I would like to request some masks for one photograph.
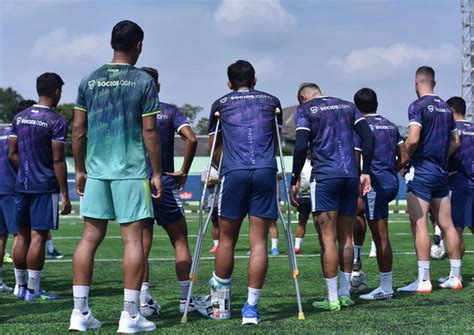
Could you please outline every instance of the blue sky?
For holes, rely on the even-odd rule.
[[[179,105],[186,103],[202,106],[206,116],[213,101],[226,93],[226,66],[238,59],[247,59],[254,64],[257,74],[257,88],[280,97],[283,106],[296,105],[296,91],[300,81],[315,81],[326,94],[350,100],[358,89],[365,86],[375,89],[379,96],[379,112],[399,124],[407,124],[407,107],[416,98],[414,88],[414,72],[418,66],[427,64],[433,66],[437,72],[437,93],[444,98],[461,94],[461,24],[459,1],[449,0],[280,0],[154,1],[136,0],[132,1],[18,0],[1,0],[0,8],[0,87],[12,87],[26,98],[36,98],[35,79],[42,72],[51,71],[59,73],[66,83],[63,89],[63,102],[73,102],[81,77],[111,59],[112,53],[109,44],[111,29],[116,22],[126,18],[137,22],[145,31],[144,49],[137,66],[152,66],[159,69],[162,86],[161,100]]]

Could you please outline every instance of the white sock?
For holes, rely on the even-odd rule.
[[[247,303],[252,306],[254,306],[258,304],[262,289],[257,289],[249,287],[248,288],[248,296]]]
[[[372,249],[376,249],[376,245],[374,241],[372,239],[371,243],[371,247]]]
[[[133,318],[137,315],[138,311],[139,301],[140,291],[136,290],[126,289],[124,289],[124,311],[128,312],[131,317]]]
[[[219,240],[213,240],[213,244],[214,246],[218,246],[219,242]]]
[[[444,240],[441,240],[440,242],[440,246],[444,249],[447,249],[445,248],[445,244]]]
[[[232,281],[232,278],[228,278],[226,279],[218,277],[215,273],[215,272],[214,270],[212,276],[219,282],[222,284],[226,285],[230,285]]]
[[[329,302],[334,302],[338,301],[337,281],[337,276],[333,278],[324,278],[328,292],[328,298]]]
[[[340,281],[339,296],[350,296],[349,288],[350,282],[351,273],[348,273],[340,271]]]
[[[301,249],[301,245],[302,245],[303,238],[300,238],[296,237],[295,240],[295,247],[299,249]]]
[[[89,310],[89,306],[88,302],[90,287],[88,286],[73,285],[73,291],[74,309],[80,310],[81,313],[86,314]]]
[[[418,279],[420,282],[423,281],[430,280],[430,262],[428,261],[418,261]]]
[[[179,281],[181,292],[181,299],[187,299],[188,292],[189,290],[190,282],[189,280],[185,280],[183,281]]]
[[[14,271],[15,275],[16,283],[18,286],[26,286],[27,284],[27,270],[25,269],[19,269],[15,268]]]
[[[149,282],[143,282],[141,287],[140,294],[140,303],[143,304],[147,304],[152,298],[149,292]]]
[[[51,240],[47,240],[45,245],[47,249],[48,253],[52,253],[54,251],[54,247],[52,239]]]
[[[437,235],[441,237],[441,233],[442,234],[440,227],[439,229],[439,226],[436,225],[435,228],[435,235]]]
[[[450,259],[450,267],[451,265],[450,277],[456,276],[460,276],[461,266],[462,261],[459,259]]]
[[[27,286],[28,290],[33,291],[33,293],[37,293],[38,292],[40,287],[41,271],[27,269],[28,275],[28,284]]]
[[[278,247],[278,238],[274,239],[273,237],[271,240],[272,249],[277,249]]]
[[[354,255],[354,262],[356,262],[360,257],[361,252],[362,248],[362,246],[356,245],[354,243],[353,247]]]
[[[392,280],[392,273],[391,271],[389,272],[380,272],[380,285],[383,290],[387,292],[391,292],[393,291]]]

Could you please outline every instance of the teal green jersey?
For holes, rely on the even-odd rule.
[[[121,179],[141,179],[147,177],[146,156],[142,133],[142,117],[159,113],[159,100],[155,84],[151,76],[145,72],[131,65],[125,64],[106,64],[82,79],[79,89],[75,108],[88,114],[86,167],[89,178],[114,180]]]

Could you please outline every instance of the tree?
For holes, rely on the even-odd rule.
[[[55,108],[56,112],[66,118],[67,123],[68,127],[67,141],[66,144],[66,155],[68,156],[72,156],[72,131],[73,117],[74,103],[68,103],[64,104],[60,104]]]
[[[16,113],[16,109],[18,105],[18,103],[22,101],[23,97],[17,92],[10,87],[5,89],[0,87],[0,122],[6,123],[10,123]]]
[[[200,118],[195,127],[196,133],[198,135],[207,135],[208,133],[208,118],[204,117],[203,117],[201,118]]]
[[[202,107],[198,106],[193,106],[189,104],[185,103],[187,104],[182,105],[180,108],[183,113],[187,118],[191,125],[193,125],[198,113],[200,113],[203,109]]]

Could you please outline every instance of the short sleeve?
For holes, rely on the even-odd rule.
[[[409,106],[408,113],[409,122],[408,126],[415,125],[420,126],[418,127],[422,128],[422,114],[420,110],[418,109],[414,103],[413,103]]]
[[[143,94],[142,101],[142,117],[153,115],[160,113],[160,107],[158,93],[156,86],[152,78],[147,75],[150,79],[146,81]]]
[[[190,124],[186,117],[181,110],[177,107],[174,108],[173,117],[173,126],[176,133],[179,133],[182,128],[186,126],[190,126]]]
[[[365,119],[363,115],[355,105],[353,105],[354,111],[354,121],[353,125],[355,126],[357,123]]]
[[[361,140],[358,134],[354,131],[353,134],[354,146],[354,150],[362,152],[362,145]]]
[[[66,120],[62,117],[59,118],[53,122],[52,127],[52,141],[58,141],[56,142],[66,143],[67,138],[68,128]]]
[[[216,131],[217,122],[217,118],[215,116],[215,112],[218,111],[218,101],[212,105],[210,114],[209,118],[208,129],[208,135],[211,135],[215,133]]]
[[[80,84],[78,90],[75,106],[74,108],[82,111],[87,112],[87,105],[85,95],[85,90],[84,79],[83,79]]]
[[[296,131],[300,130],[304,130],[311,131],[310,126],[310,124],[308,116],[303,106],[298,106],[298,107],[295,114],[295,123]]]

